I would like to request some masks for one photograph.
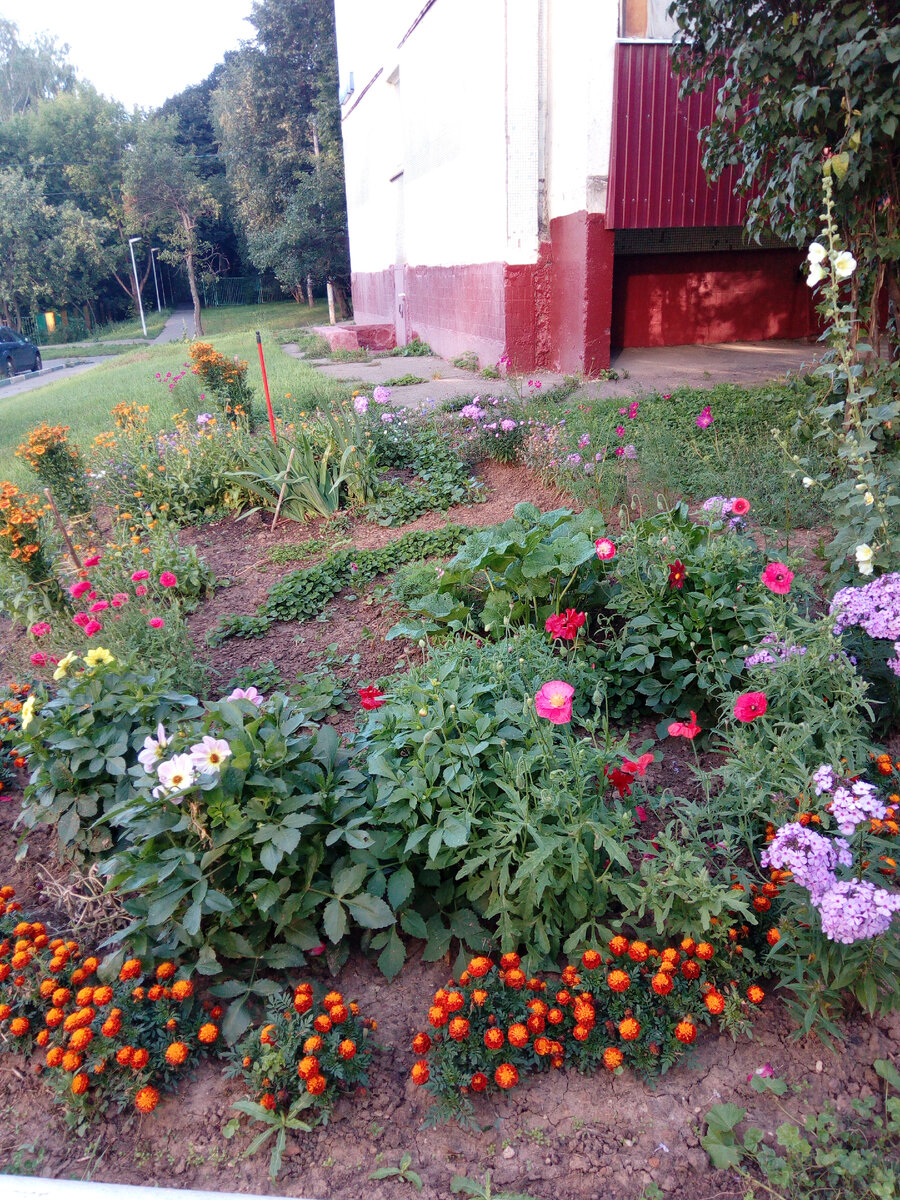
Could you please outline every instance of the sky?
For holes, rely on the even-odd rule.
[[[249,39],[255,31],[246,20],[252,8],[252,0],[152,0],[145,4],[121,0],[0,0],[0,14],[18,25],[22,39],[30,42],[37,33],[48,32],[70,46],[69,58],[80,75],[107,96],[122,102],[129,109],[158,107],[164,100],[206,77],[227,50],[236,49],[242,39]]]

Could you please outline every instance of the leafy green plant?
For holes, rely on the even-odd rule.
[[[477,353],[473,351],[467,351],[452,360],[453,366],[459,369],[476,372],[479,368],[479,361]]]
[[[340,457],[334,455],[330,446],[320,450],[302,431],[291,443],[284,434],[277,444],[257,439],[250,456],[250,467],[233,473],[232,480],[260,500],[262,504],[241,514],[246,517],[262,508],[273,513],[281,500],[281,513],[286,520],[304,521],[315,515],[329,517],[341,506],[341,487],[347,484],[355,449],[348,446]]]
[[[429,356],[434,353],[429,344],[414,336],[406,345],[393,348],[389,350],[378,353],[378,357],[418,357]]]
[[[536,1200],[531,1196],[519,1193],[499,1192],[492,1190],[491,1179],[491,1172],[487,1171],[484,1181],[472,1179],[458,1175],[454,1175],[451,1181],[451,1192],[475,1198],[475,1200]]]
[[[407,412],[382,414],[392,419],[372,425],[374,451],[379,467],[412,471],[417,478],[412,484],[394,479],[379,483],[376,500],[368,506],[369,519],[384,525],[405,523],[425,511],[446,509],[454,504],[478,502],[482,497],[480,488],[447,436],[447,431],[428,416],[417,417]]]
[[[410,373],[405,373],[404,375],[385,380],[382,386],[390,388],[410,386],[428,382],[423,378]]]
[[[283,689],[283,682],[281,670],[272,660],[263,663],[241,666],[224,690],[230,692],[237,688],[246,689],[253,686],[263,693],[272,692]]]
[[[368,1179],[373,1180],[378,1180],[390,1178],[396,1178],[404,1182],[411,1183],[420,1193],[424,1186],[421,1176],[412,1167],[412,1155],[408,1152],[404,1152],[396,1166],[385,1166],[377,1168],[369,1174]]]

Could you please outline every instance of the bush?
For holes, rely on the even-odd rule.
[[[55,573],[55,551],[45,526],[45,518],[50,506],[40,504],[38,497],[24,494],[13,484],[4,481],[0,486],[0,507],[4,524],[0,528],[0,581],[4,609],[14,620],[24,623],[67,608],[66,599]]]
[[[17,448],[16,456],[24,459],[44,486],[50,490],[58,506],[63,512],[73,515],[82,515],[89,512],[91,505],[85,470],[80,450],[68,441],[69,426],[50,426],[45,422],[29,432],[27,440]]]
[[[197,341],[192,343],[189,350],[192,373],[198,376],[204,386],[220,406],[227,421],[249,419],[254,391],[246,381],[247,362],[226,357],[214,349],[211,343]]]

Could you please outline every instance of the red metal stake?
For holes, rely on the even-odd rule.
[[[256,339],[258,347],[265,396],[268,412],[270,427],[273,439],[273,443],[277,444],[277,436],[274,415],[270,397],[269,389],[261,339],[261,335],[258,330],[256,333]]]

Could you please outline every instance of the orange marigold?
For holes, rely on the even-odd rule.
[[[149,1061],[149,1051],[145,1048],[135,1048],[131,1057],[130,1066],[135,1070],[139,1070],[146,1066]]]
[[[303,1044],[303,1051],[305,1055],[312,1055],[316,1054],[322,1049],[323,1041],[319,1035],[312,1035],[305,1040]]]
[[[610,972],[607,979],[607,983],[612,992],[621,993],[628,989],[630,985],[630,978],[626,972],[622,970],[617,969]]]
[[[62,1065],[63,1070],[69,1072],[74,1072],[78,1070],[82,1064],[83,1060],[83,1056],[77,1052],[71,1051],[66,1051],[63,1056]]]
[[[260,1033],[260,1043],[266,1045],[276,1045],[276,1040],[273,1035],[277,1027],[273,1024],[267,1024],[262,1029]]]
[[[430,1074],[429,1064],[423,1060],[415,1062],[411,1070],[411,1077],[415,1085],[421,1085],[428,1081]]]
[[[681,973],[685,979],[691,980],[695,980],[700,977],[701,970],[700,966],[695,959],[690,959],[681,964]]]
[[[675,1035],[676,1039],[685,1044],[689,1044],[693,1043],[697,1035],[697,1027],[689,1020],[685,1019],[678,1023],[675,1030]]]
[[[307,1081],[319,1073],[319,1062],[317,1058],[313,1056],[305,1056],[299,1061],[297,1070],[298,1076],[302,1079]]]
[[[506,971],[519,968],[521,963],[521,958],[517,953],[509,952],[502,956],[500,964],[501,970]]]
[[[165,1058],[168,1063],[173,1066],[179,1066],[185,1062],[189,1053],[189,1048],[184,1042],[174,1042],[169,1044],[165,1052]]]
[[[552,1025],[556,1025],[561,1024],[564,1020],[564,1014],[560,1008],[553,1007],[548,1010],[546,1018],[547,1022]]]
[[[259,1101],[261,1107],[268,1111],[274,1110],[276,1106],[276,1098],[270,1093],[264,1093],[261,1097]]]
[[[89,1084],[89,1077],[83,1073],[74,1074],[71,1084],[71,1091],[76,1096],[84,1094],[88,1090]]]
[[[348,1061],[354,1057],[357,1051],[356,1043],[353,1040],[348,1038],[341,1041],[338,1047],[338,1053],[341,1058]]]
[[[660,996],[664,996],[673,990],[674,982],[670,974],[662,971],[653,976],[651,983],[653,991]]]
[[[484,1043],[487,1048],[493,1050],[498,1050],[503,1046],[505,1039],[503,1031],[495,1027],[487,1030],[484,1035]]]
[[[472,1077],[469,1085],[472,1091],[479,1093],[484,1092],[489,1085],[489,1081],[486,1075],[481,1072],[476,1072]]]
[[[467,970],[471,978],[482,978],[490,971],[493,965],[492,960],[486,956],[477,956],[470,961]]]
[[[448,1014],[445,1008],[441,1005],[434,1005],[429,1008],[428,1015],[428,1021],[434,1028],[439,1028],[446,1024],[448,1019]]]
[[[142,965],[140,959],[129,959],[123,965],[120,971],[119,976],[120,981],[124,982],[139,977],[142,971]]]
[[[327,993],[322,1002],[323,1007],[327,1009],[332,1007],[334,1005],[343,1003],[343,996],[341,992],[335,990]]]
[[[208,1022],[201,1025],[197,1035],[199,1041],[205,1044],[211,1044],[215,1042],[219,1035],[219,1029],[215,1024]]]
[[[487,990],[475,988],[471,994],[471,999],[474,1004],[479,1007],[483,1006],[489,996]]]
[[[622,1065],[624,1061],[624,1057],[622,1053],[618,1048],[613,1047],[609,1047],[604,1050],[603,1057],[603,1064],[609,1071],[614,1071]]]
[[[586,1041],[590,1037],[591,1031],[591,1026],[578,1023],[574,1026],[572,1033],[573,1038],[578,1041]]]
[[[523,1024],[519,1023],[515,1023],[508,1028],[507,1037],[510,1044],[518,1048],[524,1047],[529,1042],[529,1033],[527,1027]]]
[[[455,1017],[449,1022],[448,1029],[448,1033],[450,1038],[457,1041],[461,1041],[465,1040],[469,1037],[470,1025],[467,1019],[460,1017]]]
[[[85,1050],[90,1044],[93,1039],[94,1035],[92,1030],[88,1028],[81,1028],[73,1033],[69,1043],[70,1049],[77,1051]]]
[[[500,1063],[494,1071],[494,1079],[498,1086],[503,1089],[508,1089],[513,1087],[519,1082],[519,1075],[518,1071],[514,1065],[507,1063]]]
[[[696,953],[697,957],[704,960],[709,960],[713,958],[715,952],[713,946],[706,942],[702,942],[697,945]]]
[[[534,1050],[537,1055],[542,1057],[548,1055],[552,1052],[552,1043],[550,1039],[543,1036],[538,1036],[534,1043]]]
[[[161,981],[171,979],[175,973],[175,966],[173,962],[166,962],[160,963],[156,970],[156,978]]]
[[[628,952],[629,946],[628,939],[621,935],[612,938],[609,944],[609,948],[612,954],[618,957]]]
[[[420,1032],[415,1035],[412,1041],[412,1049],[414,1053],[420,1056],[427,1053],[430,1049],[433,1042],[428,1034],[424,1032]]]
[[[57,1046],[52,1048],[48,1051],[45,1059],[47,1066],[53,1068],[61,1066],[64,1058],[64,1051],[61,1047]]]
[[[582,964],[586,970],[596,970],[602,963],[602,956],[597,950],[589,949],[582,954]]]
[[[52,993],[52,1003],[55,1008],[62,1008],[68,1003],[71,998],[72,992],[67,988],[56,988]]]
[[[191,980],[178,980],[172,986],[172,994],[173,998],[179,1001],[183,1001],[191,997],[194,992],[194,986]]]
[[[150,1113],[154,1111],[159,1102],[159,1092],[155,1087],[149,1086],[145,1086],[138,1091],[135,1097],[135,1107],[142,1113]]]
[[[764,998],[765,994],[762,988],[758,985],[751,985],[747,990],[747,995],[751,1002],[756,1005],[761,1004]]]
[[[719,1015],[724,1011],[725,1005],[725,999],[719,992],[711,991],[705,997],[704,1002],[709,1012],[713,1015]]]
[[[780,932],[776,927],[772,927],[767,931],[766,938],[767,941],[770,946],[775,946],[781,937]]]
[[[626,1041],[634,1040],[640,1035],[640,1024],[634,1017],[628,1017],[621,1020],[618,1027],[620,1035]]]
[[[30,1030],[30,1020],[25,1017],[14,1017],[10,1023],[10,1032],[13,1036],[20,1037],[24,1036]]]
[[[695,952],[696,948],[696,943],[694,939],[686,936],[680,943],[680,948],[682,952],[689,956]]]
[[[116,1060],[119,1065],[126,1066],[130,1065],[134,1051],[134,1047],[127,1045],[118,1050],[116,1053]]]
[[[93,996],[93,1002],[95,1006],[102,1007],[109,1003],[113,998],[113,989],[108,986],[102,986],[94,989]]]
[[[643,941],[637,940],[632,942],[628,950],[628,954],[632,961],[639,963],[645,962],[649,955],[649,946]]]

